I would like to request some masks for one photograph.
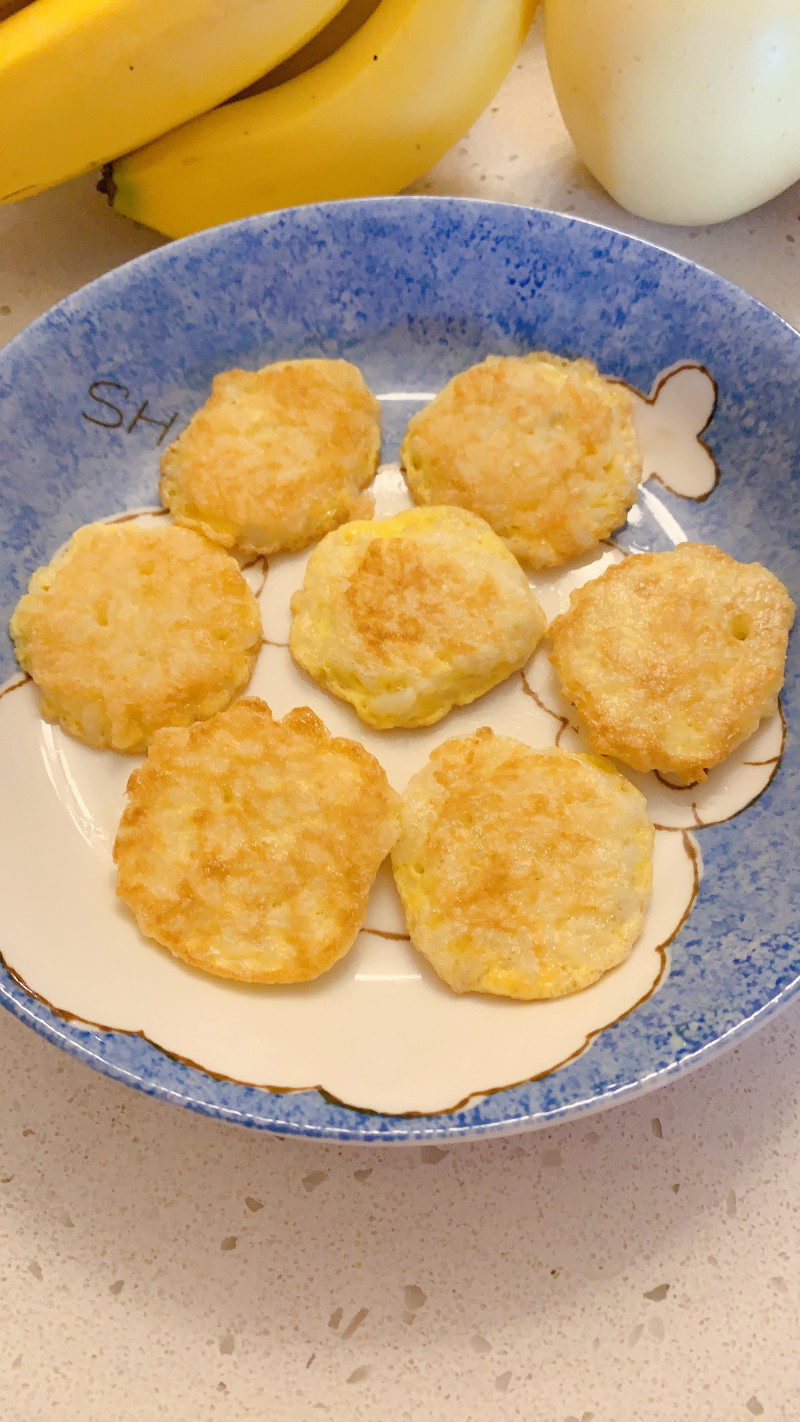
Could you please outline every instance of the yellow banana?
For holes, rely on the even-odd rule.
[[[151,139],[219,103],[299,47],[343,6],[346,0],[34,0],[0,22],[0,201],[12,201],[96,166]]]
[[[168,235],[178,236],[248,214],[311,201],[395,192],[426,170],[461,136],[493,96],[515,59],[536,8],[536,0],[381,0],[378,5],[357,1],[369,17],[332,55],[275,87],[266,87],[215,109],[114,163],[106,188],[116,209]]]
[[[30,3],[30,0],[0,0],[0,21],[4,20],[14,13],[25,7],[26,4]]]

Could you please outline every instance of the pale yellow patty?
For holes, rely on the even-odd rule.
[[[258,604],[233,557],[194,532],[165,523],[92,524],[81,528],[48,566],[37,570],[12,616],[10,629],[19,663],[39,687],[42,715],[87,745],[130,753],[143,751],[158,727],[185,725],[223,709],[248,684],[263,637]]]
[[[788,635],[796,609],[783,584],[759,563],[741,564],[714,546],[686,543],[667,553],[633,555],[571,594],[569,610],[551,623],[554,648],[550,658],[565,692],[585,724],[593,747],[638,769],[672,773],[685,783],[699,781],[755,730],[761,718],[774,712],[783,680]]]
[[[320,720],[307,708],[296,709],[276,723],[265,702],[247,697],[228,710],[187,730],[164,730],[155,735],[145,764],[129,778],[127,803],[114,846],[119,897],[131,907],[142,931],[182,960],[215,975],[257,983],[295,983],[318,977],[348,951],[363,923],[370,887],[397,834],[399,800],[374,757],[353,741],[332,738]]]
[[[380,450],[380,408],[355,366],[343,360],[308,359],[278,362],[254,372],[233,369],[215,377],[209,399],[161,458],[160,496],[177,521],[198,530],[225,546],[249,555],[299,549],[352,517],[368,517],[374,504],[363,492],[376,473]]]
[[[534,569],[557,565],[589,550],[625,521],[626,513],[635,500],[643,463],[634,424],[632,401],[627,389],[602,377],[589,359],[570,360],[541,351],[520,357],[490,357],[456,376],[427,407],[411,419],[400,454],[410,489],[416,503],[460,505],[484,517],[525,566]]]
[[[391,856],[411,940],[445,982],[457,992],[481,992],[528,1000],[563,996],[586,987],[627,958],[639,934],[652,885],[653,827],[647,816],[644,797],[610,763],[598,757],[570,754],[555,748],[536,750],[483,728],[469,737],[450,739],[434,751],[428,764],[410,780],[401,807],[401,832]]]
[[[546,619],[516,560],[481,518],[457,508],[412,509],[381,521],[355,521],[328,535],[311,554],[302,590],[293,595],[290,649],[296,661],[324,687],[351,703],[365,723],[378,728],[424,726],[439,720],[454,706],[469,703],[525,664],[545,631]]]

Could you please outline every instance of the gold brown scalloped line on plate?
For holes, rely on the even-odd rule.
[[[657,780],[667,789],[678,792],[687,791],[697,788],[702,782],[698,781],[689,782],[682,784],[671,781],[657,769],[651,772]]]
[[[145,506],[138,509],[116,514],[99,521],[112,525],[130,522],[145,516],[156,518],[166,516],[168,512],[167,508],[152,506]]]
[[[690,805],[695,821],[695,827],[699,829],[711,827],[716,824],[728,823],[746,811],[759,800],[772,783],[782,760],[787,738],[787,724],[780,696],[776,704],[781,726],[781,744],[777,755],[761,761],[744,761],[740,764],[752,767],[761,767],[772,765],[772,772],[761,788],[747,803],[720,820],[704,821],[699,816],[695,801]],[[654,776],[671,791],[680,792],[694,789],[702,782],[694,782],[685,786],[675,785],[664,779],[658,771],[653,771]],[[654,822],[654,828],[661,830],[674,830],[675,826],[666,826]]]
[[[142,1030],[116,1028],[93,1022],[59,1008],[45,997],[29,987],[24,978],[8,965],[4,955],[0,951],[0,963],[14,983],[34,1000],[46,1007],[58,1020],[96,1032],[139,1038],[165,1057],[215,1080],[266,1091],[273,1095],[294,1095],[315,1091],[329,1104],[336,1105],[364,1116],[383,1118],[388,1114],[370,1107],[356,1105],[336,1096],[321,1085],[283,1086],[247,1080],[216,1071],[157,1043]],[[668,938],[654,948],[659,956],[659,970],[651,986],[637,1001],[616,1017],[585,1035],[583,1043],[562,1060],[538,1073],[512,1082],[473,1091],[452,1105],[429,1111],[391,1112],[391,1119],[408,1120],[433,1118],[465,1109],[470,1103],[541,1080],[562,1068],[583,1054],[599,1034],[622,1021],[644,1004],[663,982],[668,964],[668,948],[688,918],[696,898],[700,880],[698,856],[687,830],[670,830],[681,835],[693,867],[693,886],[690,900],[682,918]],[[521,1011],[532,1004],[520,1001],[513,1003],[513,1008]],[[378,936],[406,938],[381,931]],[[363,928],[361,932],[376,932]]]
[[[33,679],[27,672],[20,676],[18,680],[9,683],[0,690],[0,699],[23,686]]]
[[[713,403],[709,415],[704,424],[694,437],[711,461],[714,469],[714,481],[712,487],[700,495],[679,494],[656,472],[648,476],[647,482],[653,480],[677,497],[688,499],[697,503],[705,502],[716,489],[720,481],[721,470],[712,450],[702,436],[709,427],[717,408],[719,392],[718,383],[704,363],[695,361],[685,361],[677,364],[661,374],[652,392],[649,396],[623,378],[609,377],[610,381],[624,386],[649,406],[654,407],[665,384],[674,376],[685,370],[694,370],[702,372],[708,379],[713,389]]]
[[[256,566],[260,563],[262,571],[262,576],[260,584],[257,589],[253,589],[254,595],[258,601],[261,598],[266,586],[269,574],[269,563],[266,555],[260,555],[241,565],[242,571],[248,570]],[[264,643],[268,639],[262,639]]]
[[[527,679],[523,668],[519,671],[523,692],[532,699],[538,708],[560,723],[560,728],[556,736],[555,745],[559,747],[560,737],[567,728],[575,730],[568,718],[548,707],[530,685]]]
[[[773,765],[771,774],[761,789],[749,802],[717,823],[727,823],[736,818],[756,803],[770,786],[780,766],[787,740],[787,724],[781,699],[779,696],[777,707],[781,725],[781,744],[777,757],[772,757],[762,762],[743,762],[743,764],[760,765]],[[699,827],[711,827],[702,821]]]
[[[652,985],[636,1002],[617,1017],[586,1034],[583,1044],[562,1060],[540,1072],[513,1082],[481,1090],[477,1089],[452,1106],[429,1112],[394,1112],[393,1118],[405,1120],[422,1119],[451,1114],[466,1108],[469,1104],[507,1090],[513,1090],[543,1079],[562,1068],[583,1054],[599,1034],[622,1021],[644,1004],[663,982],[667,967],[669,946],[688,919],[699,890],[700,878],[698,855],[689,831],[672,829],[668,832],[681,834],[693,869],[693,884],[690,901],[680,921],[668,938],[656,947],[660,961],[659,971]],[[351,1106],[325,1089],[316,1087],[326,1102],[356,1110],[367,1116],[381,1116],[385,1114],[371,1108]],[[531,1005],[518,1000],[514,1005],[519,1010]]]
[[[292,1087],[251,1081],[218,1072],[157,1043],[142,1030],[114,1028],[82,1018],[59,1008],[40,994],[31,989],[22,977],[7,965],[4,955],[0,951],[0,963],[14,983],[34,1000],[44,1006],[60,1021],[96,1032],[138,1038],[167,1058],[215,1080],[265,1091],[273,1095],[295,1095],[315,1091],[327,1102],[362,1115],[384,1118],[388,1113],[368,1107],[356,1105],[334,1095],[319,1084]],[[469,1103],[543,1079],[582,1055],[600,1033],[622,1021],[649,999],[664,979],[667,965],[667,949],[688,915],[694,902],[700,877],[696,874],[692,900],[678,928],[664,943],[657,946],[660,962],[659,973],[649,990],[620,1015],[587,1034],[582,1044],[561,1061],[530,1077],[484,1089],[477,1089],[453,1105],[430,1111],[392,1112],[390,1118],[406,1120],[431,1118],[452,1114],[467,1107]],[[531,1005],[521,1002],[515,1005],[520,1009]]]

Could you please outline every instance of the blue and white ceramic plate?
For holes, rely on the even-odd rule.
[[[657,248],[588,223],[525,209],[448,199],[397,198],[310,207],[248,220],[161,248],[77,292],[18,337],[0,356],[0,587],[6,619],[31,575],[80,524],[156,507],[158,457],[205,399],[216,371],[296,356],[345,356],[360,366],[384,410],[384,462],[375,489],[379,514],[408,503],[396,455],[407,419],[456,372],[487,355],[542,349],[590,359],[634,391],[646,476],[626,526],[595,554],[533,583],[550,614],[565,604],[570,589],[616,559],[690,539],[716,543],[741,560],[765,562],[798,595],[800,530],[793,477],[800,447],[800,338],[770,311],[719,278]],[[132,760],[84,748],[40,720],[33,685],[20,679],[8,640],[3,641],[0,709],[2,956],[0,995],[5,1006],[51,1041],[118,1081],[219,1118],[278,1132],[363,1141],[454,1139],[534,1128],[650,1089],[719,1053],[774,1013],[796,991],[800,975],[798,803],[798,646],[791,646],[782,710],[701,786],[679,790],[652,776],[637,776],[656,824],[655,891],[642,936],[629,961],[584,993],[555,1002],[525,1004],[453,995],[432,976],[410,945],[391,877],[383,870],[371,899],[365,929],[344,961],[318,982],[294,988],[248,987],[205,977],[144,939],[115,897],[111,850]],[[266,639],[251,688],[278,713],[309,703],[335,733],[357,737],[380,757],[398,790],[439,741],[485,723],[535,744],[582,744],[549,673],[546,645],[522,674],[424,733],[374,733],[294,669],[286,649],[289,594],[303,580],[303,554],[248,570],[262,606]]]

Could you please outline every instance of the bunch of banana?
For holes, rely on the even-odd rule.
[[[226,99],[298,48],[344,6],[344,0],[37,0],[21,5],[16,0],[0,0],[6,16],[0,25],[0,201],[12,201],[86,171],[161,134]]]
[[[103,187],[116,209],[172,237],[242,216],[308,201],[396,192],[422,173],[461,136],[493,96],[514,61],[532,18],[538,0],[102,0],[32,0],[0,23],[0,201],[10,201],[125,154],[107,167]]]

